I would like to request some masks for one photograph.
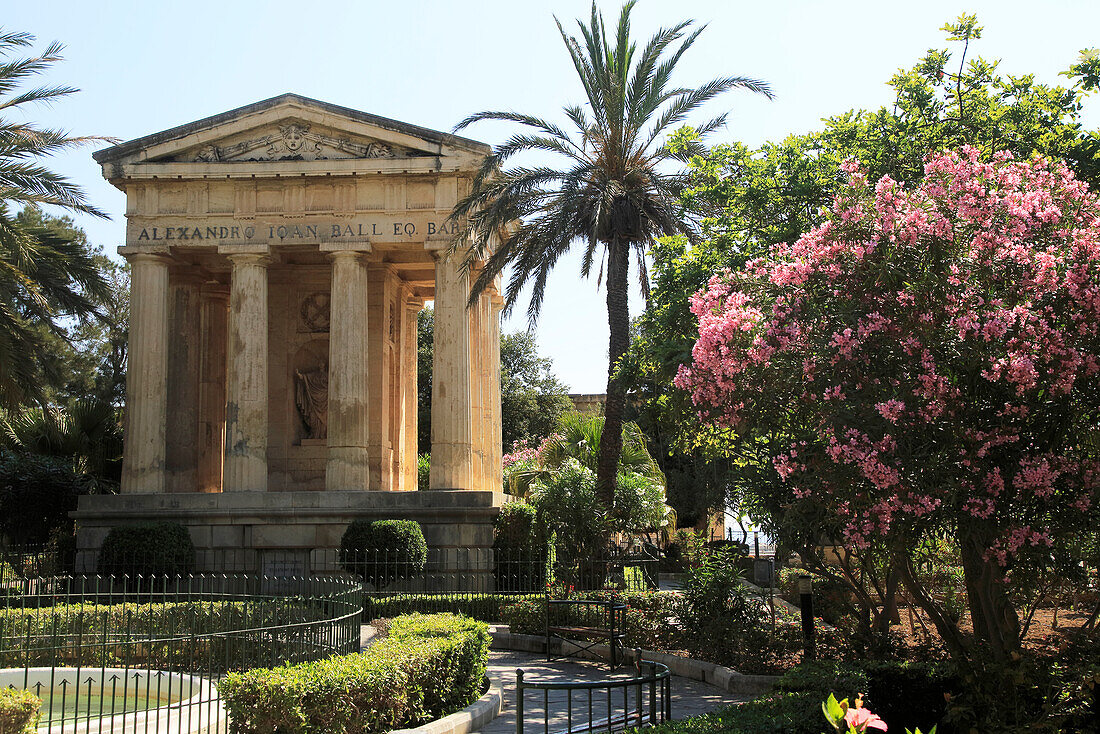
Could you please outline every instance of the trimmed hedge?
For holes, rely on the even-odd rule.
[[[32,734],[36,732],[40,716],[41,700],[29,691],[25,690],[9,689],[0,688],[0,734]]]
[[[326,617],[324,610],[287,601],[239,602],[211,602],[127,603],[109,605],[59,605],[37,608],[0,608],[0,667],[35,665],[170,665],[174,663],[208,666],[211,670],[268,663],[279,652],[278,641],[258,632],[264,639],[261,645],[250,634],[216,635],[212,633],[252,629],[319,620]],[[287,639],[285,644],[287,654],[300,649],[302,643]]]
[[[621,629],[625,633],[627,646],[659,650],[679,649],[681,630],[676,620],[679,596],[672,592],[632,591],[600,591],[568,593],[567,598],[581,600],[613,601],[627,605],[627,610],[623,616]],[[546,626],[546,606],[544,594],[526,595],[503,607],[502,612],[503,621],[508,624],[512,633],[536,635],[544,635]],[[556,624],[585,626],[584,609],[568,607],[563,612],[561,620],[555,619]]]
[[[349,524],[341,539],[340,556],[341,566],[349,572],[362,577],[377,589],[384,588],[397,581],[420,574],[424,569],[427,558],[427,546],[420,524],[412,520],[357,520]]]
[[[194,569],[196,553],[189,532],[181,524],[170,522],[157,522],[114,527],[110,530],[100,549],[97,566],[100,574],[126,574],[134,576],[172,576],[190,573]]]
[[[414,614],[396,618],[391,622],[388,636],[375,642],[365,652],[309,663],[230,674],[217,686],[236,734],[306,734],[310,732],[354,732],[358,734],[373,734],[416,725],[450,714],[477,700],[485,675],[490,640],[487,624],[450,614],[432,615]]]
[[[411,593],[380,596],[364,596],[364,620],[396,617],[401,615],[415,613],[451,613],[467,616],[480,621],[495,623],[505,622],[506,616],[505,608],[520,601],[542,600],[543,594],[462,593],[448,594],[418,594]]]

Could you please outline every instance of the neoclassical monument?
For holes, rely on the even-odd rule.
[[[468,278],[447,253],[456,228],[446,218],[489,148],[481,143],[288,94],[96,152],[104,177],[126,194],[126,242],[119,250],[130,262],[132,280],[126,437],[121,496],[83,498],[76,514],[79,545],[95,548],[110,525],[152,519],[176,519],[188,525],[199,548],[333,548],[351,517],[411,517],[422,522],[433,546],[480,547],[491,544],[491,520],[502,499],[499,361],[499,295],[489,291],[468,309]],[[430,491],[417,493],[417,314],[427,299],[435,302]]]

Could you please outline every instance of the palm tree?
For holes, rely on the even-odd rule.
[[[67,407],[53,406],[25,408],[11,416],[0,415],[0,448],[22,453],[62,458],[72,461],[71,467],[75,472],[92,478],[97,488],[116,488],[120,477],[123,442],[121,409],[102,399],[93,396],[82,399]]]
[[[569,105],[563,111],[575,130],[568,132],[553,121],[515,112],[487,111],[468,116],[455,131],[482,120],[510,121],[530,129],[495,147],[473,180],[470,191],[451,213],[461,232],[452,249],[465,248],[464,266],[469,272],[481,265],[471,289],[471,302],[510,264],[511,270],[504,296],[509,311],[527,285],[533,288],[527,313],[532,326],[537,319],[549,274],[560,258],[576,244],[583,248],[582,277],[599,261],[601,280],[606,266],[609,337],[609,365],[605,413],[607,430],[602,430],[596,480],[601,501],[610,508],[614,494],[626,390],[616,370],[629,345],[628,291],[630,260],[633,254],[642,291],[648,296],[645,250],[657,236],[682,234],[696,242],[697,232],[676,203],[686,179],[681,165],[702,150],[701,138],[725,124],[725,113],[696,126],[684,145],[672,149],[664,142],[671,129],[682,125],[689,114],[718,95],[736,87],[772,97],[767,83],[743,77],[721,77],[695,88],[671,87],[672,71],[706,26],[692,30],[693,20],[658,30],[639,53],[629,33],[633,1],[625,3],[612,38],[593,2],[589,24],[577,20],[582,39],[569,35],[555,19],[585,92],[587,106]],[[503,166],[511,157],[524,152],[550,153],[560,159],[561,166]]]
[[[61,236],[55,230],[18,220],[18,211],[27,206],[47,205],[106,218],[105,214],[87,202],[83,190],[41,164],[43,157],[102,138],[73,137],[60,130],[42,128],[13,118],[31,103],[51,103],[77,91],[64,86],[38,87],[18,92],[21,82],[41,73],[61,59],[62,46],[53,42],[39,55],[26,58],[12,58],[13,53],[34,43],[34,37],[25,33],[0,31],[0,403],[11,407],[42,397],[41,382],[36,356],[45,349],[43,328],[63,336],[62,320],[69,318],[85,319],[96,314],[95,300],[108,297],[108,287],[85,243]]]

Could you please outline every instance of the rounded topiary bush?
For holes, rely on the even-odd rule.
[[[420,524],[411,520],[356,520],[349,525],[341,540],[340,557],[342,568],[361,577],[376,588],[381,589],[399,580],[416,576],[423,571],[427,558],[427,546]]]
[[[98,571],[102,574],[154,576],[174,576],[191,572],[195,564],[195,549],[188,531],[181,524],[170,522],[158,522],[115,527],[110,530],[100,549],[98,561]]]

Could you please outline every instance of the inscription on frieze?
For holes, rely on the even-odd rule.
[[[135,239],[139,242],[172,242],[235,241],[261,240],[270,242],[287,241],[305,241],[330,242],[378,237],[403,237],[456,235],[458,231],[457,223],[446,221],[412,221],[401,219],[373,219],[366,221],[338,222],[326,222],[311,224],[261,224],[254,222],[234,221],[230,224],[141,227]]]

